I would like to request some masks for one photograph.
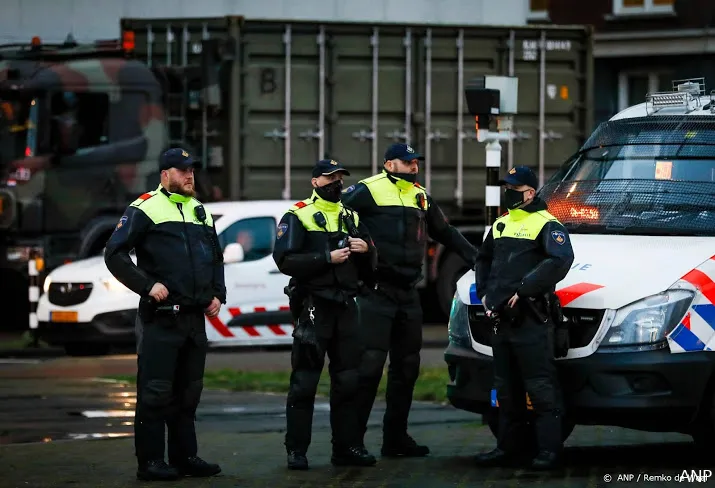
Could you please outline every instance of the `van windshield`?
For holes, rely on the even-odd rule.
[[[680,119],[675,126],[648,118],[611,122],[602,125],[578,153],[567,162],[544,186],[538,194],[549,204],[549,211],[555,216],[573,233],[697,236],[715,236],[715,121],[707,121],[708,126],[700,122],[708,117],[697,116],[700,120],[693,124]],[[634,120],[641,122],[640,127]]]

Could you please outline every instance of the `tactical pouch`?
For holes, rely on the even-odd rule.
[[[562,308],[558,296],[554,293],[548,293],[546,297],[550,317],[554,323],[556,327],[565,327],[564,317]]]

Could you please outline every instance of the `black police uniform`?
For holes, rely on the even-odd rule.
[[[536,416],[535,424],[538,455],[532,462],[533,468],[550,468],[557,464],[562,447],[562,400],[554,363],[554,322],[549,301],[559,299],[553,294],[556,284],[566,276],[573,261],[574,256],[568,233],[561,223],[547,211],[547,204],[537,197],[524,207],[517,208],[523,201],[523,194],[507,188],[507,201],[508,213],[497,219],[487,235],[479,253],[476,273],[477,293],[485,307],[492,314],[494,331],[492,343],[494,362],[495,386],[499,408],[499,429],[496,449],[477,458],[478,463],[487,465],[534,455],[529,450],[529,432],[524,429],[527,411],[527,392]],[[528,167],[516,167],[500,184],[525,185],[537,188],[539,182]],[[519,297],[514,307],[509,307],[508,302],[516,293]],[[566,355],[567,350],[559,352],[558,356]]]
[[[197,444],[194,421],[202,390],[205,360],[208,343],[204,323],[204,311],[215,297],[225,304],[226,296],[222,256],[211,216],[196,199],[169,192],[160,185],[157,189],[141,196],[127,208],[106,245],[105,262],[110,272],[122,283],[141,297],[137,317],[137,346],[138,354],[137,399],[135,418],[135,447],[139,465],[137,476],[141,479],[176,479],[181,475],[208,476],[221,472],[218,465],[209,464],[197,457]],[[171,167],[184,168],[196,164],[190,155],[181,149],[172,149],[164,153],[159,167],[163,170]],[[166,299],[158,303],[148,294],[156,282],[162,283],[170,293]],[[168,466],[164,461],[164,423],[168,427]],[[129,253],[134,248],[138,264],[133,263]]]
[[[291,358],[292,371],[287,402],[287,429],[285,440],[289,467],[293,469],[308,469],[306,454],[311,441],[313,406],[326,351],[330,359],[329,370],[331,378],[330,403],[330,418],[333,435],[333,455],[331,460],[334,465],[373,465],[376,459],[360,447],[357,414],[354,404],[358,378],[358,369],[363,349],[358,338],[358,315],[354,297],[360,292],[360,281],[371,279],[376,260],[376,250],[364,225],[357,214],[339,203],[342,184],[339,180],[314,190],[311,197],[292,206],[279,223],[273,257],[280,271],[290,277],[290,304],[295,320],[294,339]],[[347,236],[363,238],[369,245],[368,253],[353,253],[345,263],[331,264],[330,251],[347,246]],[[324,159],[314,167],[313,176],[327,175],[339,171],[349,174],[338,162]]]
[[[458,253],[469,265],[474,262],[476,250],[449,222],[439,207],[419,184],[408,180],[415,175],[391,174],[385,171],[361,181],[344,192],[342,202],[359,212],[378,250],[378,262],[375,281],[368,296],[358,297],[362,329],[364,333],[367,349],[362,362],[359,401],[361,431],[364,437],[388,352],[390,356],[387,386],[387,406],[383,421],[382,456],[423,456],[429,453],[429,449],[416,443],[406,432],[414,387],[419,374],[422,342],[422,312],[419,294],[415,286],[422,279],[422,267],[428,235]],[[400,158],[401,160],[424,159],[406,144],[396,144],[389,147],[385,154],[385,161]]]

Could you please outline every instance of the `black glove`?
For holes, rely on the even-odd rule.
[[[560,325],[555,328],[554,335],[554,354],[555,358],[562,358],[567,356],[570,345],[569,340],[569,333],[567,325]]]

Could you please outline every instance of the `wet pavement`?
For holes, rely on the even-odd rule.
[[[11,380],[0,380],[0,444],[125,437],[133,434],[133,418],[136,401],[136,391],[133,385],[103,380],[81,379],[57,379],[49,380],[33,379]],[[201,423],[203,432],[227,432],[238,433],[283,431],[285,423],[285,395],[229,392],[208,390],[203,393],[196,420]],[[412,419],[415,425],[434,423],[474,422],[478,417],[445,405],[423,402],[415,402]],[[326,398],[317,398],[313,423],[319,428],[329,428],[329,405]],[[370,424],[378,427],[384,408],[383,403],[377,401]]]
[[[488,428],[481,425],[481,417],[443,405],[419,402],[414,405],[410,420],[410,431],[418,441],[429,445],[433,454],[425,459],[380,460],[374,468],[335,468],[330,465],[329,405],[326,398],[318,398],[315,410],[313,443],[309,452],[312,471],[297,473],[286,470],[283,444],[285,395],[279,394],[236,393],[206,390],[196,416],[201,457],[222,464],[223,474],[208,480],[183,480],[170,486],[267,487],[337,486],[342,487],[451,487],[470,486],[515,487],[537,485],[548,487],[602,487],[629,482],[636,486],[682,486],[674,478],[685,470],[713,469],[713,455],[707,463],[699,461],[690,437],[684,435],[647,433],[608,427],[577,427],[567,442],[565,470],[544,474],[519,469],[478,469],[469,460],[475,453],[493,448],[494,438]],[[112,374],[134,374],[137,358],[131,354],[93,358],[75,358],[0,360],[0,487],[120,487],[143,485],[135,480],[132,431],[133,413],[136,396],[133,386],[95,378]],[[287,351],[238,353],[210,353],[207,361],[209,369],[285,369],[289,359]],[[377,456],[380,446],[380,422],[385,403],[377,402],[370,421],[366,446]],[[424,366],[443,366],[443,349],[425,349],[422,356]],[[709,478],[696,486],[715,486],[715,479]]]

